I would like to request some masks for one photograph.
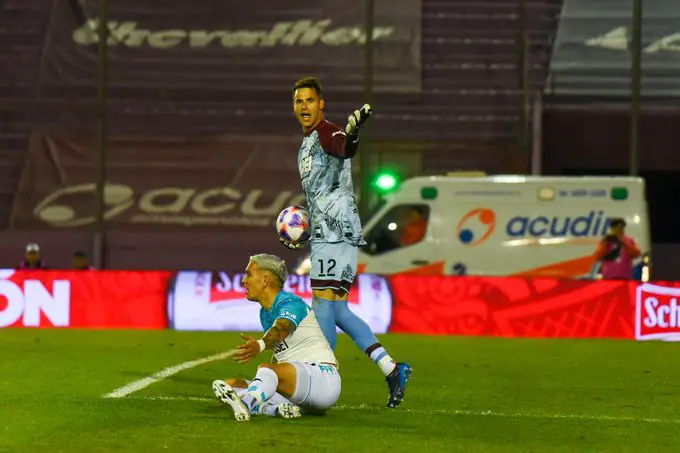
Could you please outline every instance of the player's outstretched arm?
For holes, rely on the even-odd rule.
[[[238,351],[233,358],[239,363],[246,363],[258,355],[266,349],[272,349],[278,344],[287,338],[295,329],[295,324],[287,319],[279,318],[260,340],[255,340],[252,336],[240,335],[247,342],[237,347]]]
[[[335,125],[326,126],[318,129],[319,139],[322,147],[327,153],[343,159],[348,159],[354,157],[358,151],[360,130],[373,113],[372,107],[368,104],[364,104],[361,108],[354,111],[348,118],[348,122],[344,130]]]
[[[354,111],[348,118],[348,122],[345,128],[345,131],[348,137],[357,136],[361,128],[371,116],[373,112],[372,107],[368,104],[364,104],[361,108]]]

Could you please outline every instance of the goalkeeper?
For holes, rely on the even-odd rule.
[[[349,335],[359,348],[376,363],[386,377],[389,393],[387,407],[394,408],[401,404],[412,368],[408,363],[395,362],[380,343],[365,322],[349,310],[347,301],[351,286],[357,271],[358,247],[367,244],[364,240],[353,188],[350,160],[358,150],[360,129],[371,116],[373,110],[367,103],[349,116],[347,125],[344,129],[324,119],[325,104],[321,85],[316,78],[304,78],[293,86],[293,102],[294,112],[305,134],[298,155],[298,164],[303,188],[310,213],[311,243],[311,285],[313,293],[312,307],[318,322],[331,347],[335,349],[336,337],[336,325]],[[284,245],[294,250],[303,244],[294,244],[281,239]]]

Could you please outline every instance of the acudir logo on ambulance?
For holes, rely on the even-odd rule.
[[[612,219],[607,217],[603,211],[590,211],[584,215],[566,216],[516,216],[511,218],[506,225],[505,229],[507,236],[515,238],[538,237],[600,237],[606,234]]]
[[[569,237],[576,237],[580,238],[605,236],[612,218],[607,217],[603,211],[590,211],[584,215],[548,216],[537,216],[517,215],[510,218],[504,226],[505,236],[513,238]],[[498,216],[495,211],[489,208],[479,207],[465,213],[458,224],[456,233],[461,243],[472,246],[481,244],[488,240],[494,232],[499,221]]]

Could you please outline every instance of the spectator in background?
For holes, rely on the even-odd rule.
[[[626,222],[621,217],[611,220],[609,233],[602,239],[595,254],[595,259],[602,263],[601,272],[603,279],[633,279],[633,260],[641,255],[641,251],[635,240],[631,237],[625,235]]]
[[[419,209],[414,207],[408,212],[406,225],[400,241],[402,246],[406,246],[418,243],[424,238],[427,227],[427,221]]]
[[[94,267],[89,265],[88,260],[87,253],[80,251],[76,251],[73,256],[73,266],[75,270],[94,270]]]
[[[31,243],[26,246],[25,253],[25,260],[19,263],[17,269],[25,270],[30,269],[47,269],[47,267],[40,257],[40,247],[35,243]]]

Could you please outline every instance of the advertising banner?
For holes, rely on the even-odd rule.
[[[166,139],[162,141],[111,137],[107,146],[108,161],[103,214],[106,224],[109,265],[116,268],[159,269],[241,269],[253,253],[274,253],[293,264],[298,254],[280,246],[275,228],[276,217],[285,207],[304,203],[296,155],[302,138],[296,137],[266,137],[230,136],[199,139]],[[56,249],[49,254],[71,254],[73,249],[63,248],[56,238],[43,233],[82,234],[82,242],[88,241],[96,218],[96,145],[89,139],[36,133],[32,135],[14,200],[11,218],[11,230],[36,232],[29,240]],[[3,265],[14,265],[13,260]]]
[[[321,74],[331,90],[362,91],[363,47],[368,38],[364,32],[364,2],[325,0],[312,3],[300,0],[227,0],[216,3],[212,0],[165,0],[151,8],[141,8],[135,0],[111,1],[108,20],[110,55],[110,86],[118,93],[133,94],[136,90],[162,90],[173,101],[190,91],[215,100],[228,100],[239,92],[256,95],[287,87],[302,74]],[[375,27],[372,35],[376,91],[418,93],[420,89],[421,0],[376,0],[375,5]],[[99,7],[95,0],[57,0],[51,17],[46,42],[44,83],[74,85],[81,84],[95,86],[96,79],[88,69],[96,56],[98,39]]]
[[[539,338],[611,338],[645,340],[680,341],[680,282],[589,281],[553,279],[398,275],[388,277],[360,274],[350,294],[349,308],[366,322],[375,333],[398,333]],[[97,271],[28,271],[0,270],[0,327],[59,328],[111,328],[196,330],[205,331],[261,331],[258,303],[246,300],[241,273],[184,271],[177,272]],[[290,275],[284,290],[297,294],[310,306],[312,297],[308,276]]]
[[[635,301],[630,297],[628,285],[633,284],[621,281],[590,281],[547,279],[474,277],[415,277],[405,275],[392,277],[391,282],[394,298],[397,302],[393,312],[392,332],[403,332],[460,335],[477,335],[511,337],[566,338],[633,338],[635,326]]]
[[[287,138],[252,139],[247,137],[222,137],[199,140],[180,140],[154,141],[112,138],[108,146],[108,157],[113,164],[108,167],[104,197],[107,228],[117,230],[166,232],[233,231],[242,235],[268,233],[268,239],[275,244],[274,220],[283,208],[303,202],[296,157],[300,140]],[[94,210],[96,147],[91,141],[70,137],[60,137],[35,133],[31,137],[29,151],[22,173],[12,215],[13,227],[17,229],[90,229],[95,220]],[[225,235],[237,242],[243,238]]]
[[[117,328],[162,329],[167,327],[164,297],[172,273],[168,272],[102,271],[28,271],[0,270],[0,327],[63,328]]]
[[[179,330],[262,331],[259,316],[260,304],[246,299],[245,291],[242,285],[243,273],[205,272],[182,271],[177,274],[168,294],[168,317],[172,328]],[[364,274],[359,276],[348,300],[350,309],[367,323],[375,333],[386,333],[389,329],[393,301],[387,282],[383,277]],[[283,290],[295,293],[311,306],[312,295],[308,276],[291,275]]]
[[[680,305],[677,301],[680,297],[680,282],[664,282],[663,284],[655,283],[649,283],[638,286],[635,292],[636,308],[636,322],[635,339],[640,340],[651,340],[680,341]]]
[[[389,278],[394,305],[390,332],[451,335],[475,335],[509,337],[559,338],[614,338],[646,340],[653,339],[676,341],[680,339],[680,282],[658,282],[654,284],[642,284],[632,281],[597,281],[530,278],[462,277],[400,275]]]

